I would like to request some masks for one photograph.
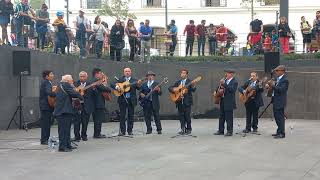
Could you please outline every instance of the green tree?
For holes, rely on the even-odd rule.
[[[29,0],[30,2],[31,7],[36,10],[36,9],[40,9],[41,6],[44,2],[44,0]]]
[[[101,9],[97,10],[100,15],[107,15],[117,19],[126,20],[127,18],[136,19],[136,16],[132,13],[129,12],[129,3],[132,1],[130,0],[106,0],[104,4],[103,2]]]

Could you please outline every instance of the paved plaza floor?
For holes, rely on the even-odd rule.
[[[196,119],[192,121],[194,137],[186,137],[170,138],[178,133],[179,121],[162,121],[163,127],[163,135],[154,134],[148,135],[143,134],[145,127],[142,122],[136,122],[134,128],[134,138],[93,139],[90,135],[89,141],[77,143],[79,148],[70,153],[63,153],[39,144],[40,129],[32,129],[27,132],[19,130],[0,131],[0,168],[1,180],[59,180],[63,179],[72,180],[195,180],[320,180],[320,121],[308,120],[286,120],[286,139],[273,139],[270,135],[276,131],[275,122],[265,118],[259,122],[260,135],[247,134],[244,138],[243,134],[236,134],[244,125],[244,119],[237,119],[234,123],[234,137],[214,136],[213,133],[216,129],[218,121],[211,119]],[[119,123],[105,123],[103,127],[103,133],[110,135],[117,132]],[[53,136],[57,136],[57,127],[53,126],[52,131]],[[93,134],[93,124],[89,125],[89,135]]]

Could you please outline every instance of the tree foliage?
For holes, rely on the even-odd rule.
[[[129,3],[132,1],[130,0],[106,0],[102,5],[101,9],[97,10],[100,15],[107,15],[117,19],[124,20],[128,19],[126,18],[136,19],[136,16],[132,13],[129,12]]]

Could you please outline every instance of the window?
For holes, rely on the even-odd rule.
[[[163,0],[145,0],[145,7],[158,8],[163,7],[164,2],[163,4],[162,1]]]
[[[206,0],[205,5],[205,7],[226,7],[227,5],[227,0]]]
[[[280,0],[262,0],[261,2],[261,6],[275,6],[280,4]]]
[[[97,9],[101,8],[101,0],[87,0],[87,9]]]

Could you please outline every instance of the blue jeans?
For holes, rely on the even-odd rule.
[[[198,56],[200,56],[200,52],[202,49],[202,56],[204,56],[205,46],[206,39],[205,36],[200,36],[198,39]]]
[[[214,40],[209,40],[209,45],[210,55],[215,55],[216,53],[216,41]]]
[[[33,36],[34,34],[34,22],[25,18],[19,18],[21,19],[15,18],[14,23],[15,21],[15,27],[16,35],[18,46],[25,47],[29,46],[27,45],[29,44],[25,43],[23,33],[23,26],[26,24],[30,25],[29,34]]]
[[[38,31],[38,47],[37,47],[38,49],[40,45],[41,49],[44,49],[44,47],[46,40],[46,33],[39,33]]]
[[[97,58],[101,58],[102,54],[103,41],[96,40],[95,44],[96,56]]]
[[[80,49],[80,56],[84,56],[82,57],[86,56],[86,38],[79,38],[81,39],[77,39],[78,45]]]

